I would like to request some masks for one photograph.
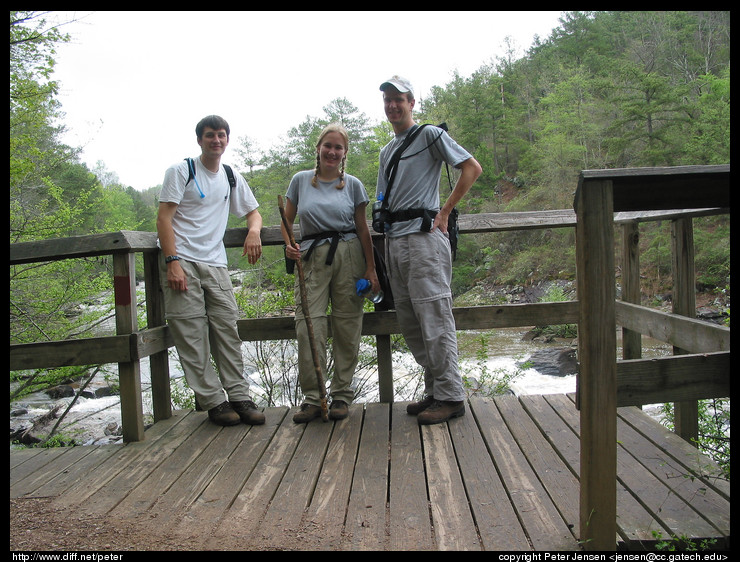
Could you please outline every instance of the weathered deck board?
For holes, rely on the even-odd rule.
[[[425,463],[433,526],[437,547],[441,550],[479,550],[480,546],[472,514],[468,506],[468,501],[459,469],[451,436],[446,425],[422,426]]]
[[[484,399],[477,404],[489,406],[475,408],[478,424],[506,488],[507,492],[534,550],[572,550],[578,547],[573,532],[577,533],[577,524],[572,521],[564,521],[543,486],[509,428],[511,421],[509,414],[505,419],[493,400]],[[512,400],[516,401],[515,397],[508,397]]]
[[[521,400],[524,406],[550,444],[562,459],[572,474],[578,476],[580,469],[579,441],[577,429],[578,419],[572,403],[565,395],[549,395],[543,400],[538,396],[523,396]],[[620,526],[618,528],[619,540],[631,544],[637,544],[641,541],[654,542],[650,529],[655,525],[652,517],[624,487],[617,483],[617,502]],[[570,420],[576,429],[566,423],[564,417]],[[573,410],[575,416],[569,416],[566,411]]]
[[[351,492],[364,412],[362,404],[352,404],[350,408],[350,415],[347,422],[335,425],[320,475],[312,499],[305,516],[311,527],[318,536],[317,547],[327,550],[341,546],[342,537],[346,508]]]
[[[386,530],[385,520],[387,493],[388,469],[388,443],[390,427],[389,404],[367,404],[357,458],[356,470],[348,505],[345,525],[348,547],[354,550],[362,550],[383,549]]]
[[[452,435],[472,510],[475,518],[483,547],[488,550],[519,551],[533,549],[518,519],[514,508],[509,499],[509,495],[500,477],[492,458],[480,453],[489,450],[477,424],[475,416],[467,415],[450,425],[450,431]]]
[[[426,551],[434,548],[430,521],[424,462],[420,431],[415,418],[406,414],[404,404],[394,403],[392,411],[392,428],[390,488],[389,496],[390,502],[389,527],[397,531],[390,534],[389,548],[394,551],[405,550],[415,550]]]
[[[231,507],[240,491],[245,489],[246,482],[252,478],[250,485],[254,486],[256,479],[265,476],[264,472],[255,473],[255,467],[262,462],[270,462],[274,455],[289,450],[294,441],[290,439],[277,440],[276,434],[280,429],[288,408],[271,408],[266,411],[266,424],[254,427],[238,426],[239,431],[233,432],[244,436],[233,451],[226,451],[228,458],[203,491],[188,508],[179,514],[180,518],[169,530],[174,536],[185,537],[191,536],[195,530],[211,525],[207,530],[212,531],[221,518]],[[267,454],[267,448],[272,444],[274,448],[271,454]]]
[[[289,408],[268,408],[265,426],[218,427],[208,422],[204,412],[180,412],[148,429],[145,441],[122,445],[60,449],[10,451],[10,498],[52,497],[54,505],[149,526],[153,520],[162,536],[189,538],[203,536],[202,548],[216,550],[226,537],[238,537],[246,550],[257,539],[262,547],[284,548],[285,537],[303,537],[308,550],[578,550],[579,414],[567,395],[471,398],[465,416],[437,426],[418,427],[415,418],[405,413],[405,403],[352,405],[348,420],[294,425]],[[729,483],[716,478],[716,467],[705,457],[636,408],[619,408],[617,485],[618,529],[614,548],[647,549],[660,537],[680,536],[717,539],[717,549],[730,545]]]

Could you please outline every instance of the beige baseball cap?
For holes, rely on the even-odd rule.
[[[388,86],[392,86],[402,93],[411,92],[413,95],[413,88],[409,80],[406,79],[397,75],[394,75],[389,79],[381,84],[379,90],[384,91]]]

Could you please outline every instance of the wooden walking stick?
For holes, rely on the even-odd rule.
[[[298,270],[298,276],[302,310],[306,323],[310,346],[320,394],[322,418],[324,422],[328,421],[328,410],[326,390],[316,347],[312,323],[310,316],[304,275],[302,265],[302,260],[299,258],[296,262]],[[292,230],[289,226],[286,218],[283,203],[282,196],[278,195],[278,205],[283,226],[287,233],[291,246],[296,244]]]

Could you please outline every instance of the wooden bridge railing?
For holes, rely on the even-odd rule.
[[[729,329],[695,320],[692,217],[729,213],[729,165],[688,167],[582,171],[572,210],[464,215],[459,219],[462,234],[534,229],[576,228],[578,301],[454,308],[457,330],[579,323],[577,402],[581,412],[581,535],[587,548],[613,549],[615,533],[616,407],[676,401],[678,432],[687,439],[696,434],[696,399],[729,396]],[[165,322],[163,301],[159,282],[158,253],[155,233],[124,231],[113,233],[10,244],[10,265],[112,254],[117,335],[73,340],[10,345],[10,370],[118,363],[123,433],[126,442],[144,439],[139,361],[149,356],[155,422],[172,416],[167,351],[173,344]],[[670,315],[640,306],[638,226],[639,222],[670,219],[673,231],[674,310]],[[390,335],[400,332],[393,312],[373,312],[364,314],[363,334],[377,336],[380,401],[393,401]],[[239,336],[245,341],[295,338],[294,317],[239,319]],[[682,357],[640,360],[640,333],[672,344]],[[134,255],[143,253],[147,328],[137,330]],[[622,228],[622,302],[615,301],[614,226]],[[224,238],[227,247],[242,247],[246,228],[228,229]],[[278,225],[262,228],[263,245],[283,244]],[[616,325],[624,327],[624,361],[616,362]]]
[[[657,328],[657,315],[636,304],[616,303],[614,276],[614,215],[620,212],[640,212],[675,208],[694,209],[705,207],[729,208],[729,165],[688,167],[582,171],[573,205],[577,216],[576,236],[579,325],[578,351],[579,367],[577,402],[581,413],[580,462],[580,539],[588,550],[613,550],[616,531],[617,405],[643,402],[649,395],[667,401],[729,396],[729,330],[720,327],[701,334],[701,327],[690,318],[661,316],[668,328]],[[616,359],[616,340],[617,310],[620,323],[640,333],[646,326],[657,335],[659,329],[683,353],[693,353],[677,360],[647,362],[638,360],[618,366]],[[679,217],[673,221],[674,312],[686,316],[694,316],[693,234],[689,219]],[[630,256],[636,248],[630,228],[626,226],[624,232],[628,240],[623,249],[623,267],[633,268],[635,262]],[[628,299],[639,295],[634,286],[638,271],[627,271]]]

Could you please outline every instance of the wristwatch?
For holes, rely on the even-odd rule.
[[[170,255],[165,257],[165,262],[168,263],[172,262],[173,261],[180,260],[180,257],[176,255]]]

